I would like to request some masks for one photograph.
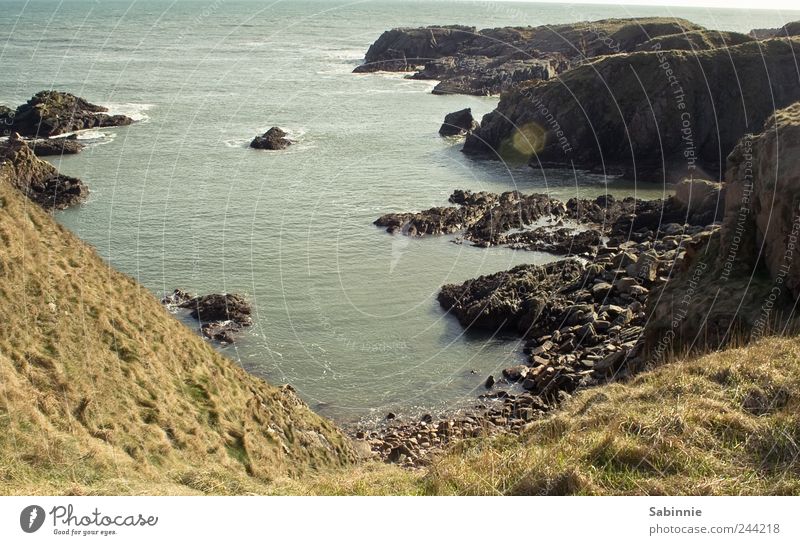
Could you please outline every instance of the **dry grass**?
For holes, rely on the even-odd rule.
[[[129,278],[109,268],[96,253],[19,194],[0,175],[0,494],[195,493],[232,494],[269,492],[273,479],[299,475],[320,468],[345,465],[354,458],[349,441],[329,422],[314,414],[290,392],[270,386],[221,356],[204,341],[170,316],[149,292]]]
[[[579,393],[551,416],[531,424],[523,435],[472,439],[459,444],[426,471],[412,472],[371,462],[343,471],[322,472],[301,483],[294,481],[279,482],[272,493],[343,495],[347,494],[540,495],[796,495],[800,491],[800,338],[770,337],[750,346],[665,365],[627,383],[603,386]]]
[[[626,383],[600,387],[580,393],[552,415],[531,425],[521,437],[506,436],[462,442],[426,471],[412,472],[374,462],[348,466],[353,457],[349,442],[328,422],[313,413],[291,393],[266,385],[227,360],[165,312],[151,294],[130,279],[110,269],[90,249],[0,179],[0,494],[713,494],[800,494],[800,339],[772,337],[750,346],[666,365]]]
[[[692,361],[676,362],[640,376],[628,384],[617,384],[582,392],[551,417],[532,424],[522,437],[465,443],[435,465],[426,478],[428,492],[442,494],[664,494],[668,495],[773,494],[800,494],[800,340],[773,337],[748,347],[715,353]]]

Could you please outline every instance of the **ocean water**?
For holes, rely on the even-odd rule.
[[[754,27],[775,27],[800,18],[800,14],[787,12],[450,1],[401,1],[116,0],[2,0],[0,18],[0,104],[17,105],[41,89],[66,90],[140,120],[130,127],[91,131],[80,136],[91,145],[82,154],[53,161],[64,173],[82,178],[93,190],[88,204],[57,214],[57,219],[95,247],[104,258],[158,295],[178,287],[198,292],[242,292],[255,303],[255,324],[240,342],[222,350],[251,372],[275,383],[291,383],[313,408],[341,422],[378,418],[388,411],[434,411],[474,402],[485,376],[521,360],[520,346],[513,339],[464,332],[455,319],[442,312],[435,299],[439,286],[527,263],[553,260],[545,254],[454,245],[452,237],[417,239],[390,236],[371,224],[380,214],[443,205],[453,189],[547,191],[557,197],[609,193],[650,198],[662,196],[669,189],[559,171],[542,172],[490,162],[474,162],[459,152],[460,144],[436,135],[444,114],[468,106],[479,116],[494,108],[497,98],[431,95],[432,82],[410,81],[397,74],[352,75],[351,71],[383,30],[394,27],[460,23],[484,27],[539,24],[646,15],[680,16],[712,28],[746,31]],[[275,124],[284,128],[300,143],[281,153],[247,149],[248,140]]]

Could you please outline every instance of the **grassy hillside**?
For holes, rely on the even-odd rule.
[[[414,473],[367,464],[353,470],[323,474],[306,484],[284,483],[284,492],[314,494],[392,493],[403,494],[626,494],[706,495],[713,494],[799,494],[800,485],[800,340],[770,337],[748,347],[711,354],[695,360],[672,363],[643,374],[627,384],[613,384],[580,392],[549,417],[531,424],[521,437],[505,436],[492,439],[476,439],[462,443],[424,472]]]
[[[0,166],[0,494],[238,494],[255,493],[332,494],[800,494],[800,339],[770,337],[750,346],[665,365],[625,383],[600,387],[579,393],[548,418],[530,424],[523,435],[473,439],[460,444],[426,471],[410,471],[378,463],[349,464],[355,459],[349,441],[328,422],[311,412],[289,389],[278,389],[250,376],[169,315],[149,292],[127,277],[109,268],[94,252],[11,186],[7,166]]]
[[[168,314],[151,294],[129,278],[109,268],[94,252],[11,186],[11,178],[18,175],[7,161],[0,169],[0,494],[120,493],[232,493],[267,492],[273,479],[291,477],[321,468],[345,465],[353,459],[350,443],[332,424],[312,412],[288,389],[275,388],[250,375],[220,355],[203,340]],[[28,167],[41,162],[30,155]]]

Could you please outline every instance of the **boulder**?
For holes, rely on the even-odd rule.
[[[287,138],[287,133],[278,127],[272,127],[261,136],[257,136],[250,142],[250,148],[269,150],[282,150],[290,146],[293,142]]]
[[[450,113],[445,116],[444,121],[439,130],[440,136],[461,136],[469,134],[479,127],[479,123],[473,118],[470,107],[465,109]]]
[[[675,188],[674,200],[688,211],[686,216],[690,217],[692,223],[701,224],[710,224],[717,220],[721,220],[724,212],[724,195],[723,184],[707,180],[694,178],[696,179],[685,179],[679,182]]]

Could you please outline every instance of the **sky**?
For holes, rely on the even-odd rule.
[[[661,0],[657,1],[643,0],[577,0],[573,3],[594,4],[642,5],[655,5],[678,6],[701,7],[734,8],[749,9],[749,10],[760,9],[768,9],[786,11],[795,11],[800,10],[800,2],[797,0]],[[526,1],[568,3],[570,1],[558,0],[502,0],[505,1]]]

